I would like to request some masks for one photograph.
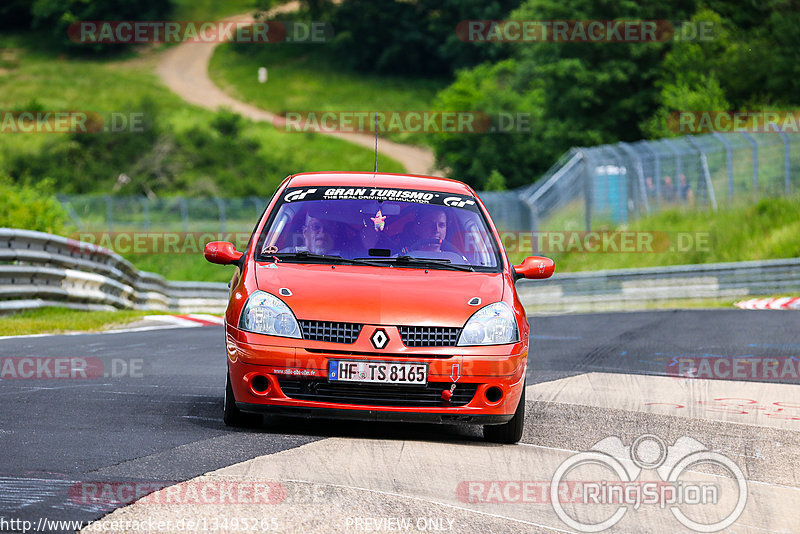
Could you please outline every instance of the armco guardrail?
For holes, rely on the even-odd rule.
[[[0,228],[0,313],[51,305],[87,309],[131,309],[222,312],[226,305],[229,291],[225,283],[189,282],[168,282],[157,274],[139,271],[127,260],[104,248],[40,232]],[[518,291],[527,310],[544,312],[637,309],[653,302],[687,299],[729,299],[752,295],[785,294],[800,294],[800,259],[775,260],[556,274],[550,280],[518,281]]]
[[[101,247],[41,232],[6,228],[0,228],[0,313],[49,306],[63,306],[80,309],[109,310],[120,309],[169,310],[183,312],[192,311],[218,313],[224,311],[230,293],[225,283],[192,282],[171,282],[156,274],[137,270],[132,264],[117,254]]]
[[[555,274],[551,279],[539,281],[518,281],[518,291],[527,311],[588,311],[642,309],[651,303],[689,299],[729,299],[751,295],[790,294],[800,294],[800,259],[773,260],[616,270]]]

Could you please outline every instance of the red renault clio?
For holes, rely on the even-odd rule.
[[[245,252],[238,252],[230,242],[212,242],[205,247],[205,257],[212,263],[237,265],[225,318],[228,370],[223,419],[228,426],[249,423],[259,414],[407,421],[458,422],[482,424],[486,440],[513,444],[522,437],[529,325],[514,286],[517,278],[549,278],[555,269],[552,259],[530,256],[520,265],[511,266],[489,214],[473,190],[459,181],[430,177],[377,173],[328,172],[296,174],[283,181],[259,222]]]

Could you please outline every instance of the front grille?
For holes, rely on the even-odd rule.
[[[306,347],[303,350],[310,353],[331,355],[354,356],[364,356],[373,357],[378,355],[382,358],[409,358],[409,353],[398,353],[367,351],[339,350],[326,348],[318,349]],[[455,357],[455,354],[444,354],[428,353],[422,354],[414,352],[413,357],[423,359],[447,359]]]
[[[398,326],[398,330],[405,345],[409,347],[443,347],[456,346],[461,329],[460,328],[446,327],[405,326]]]
[[[355,405],[408,407],[426,407],[463,406],[470,402],[475,395],[478,385],[466,383],[458,384],[449,403],[445,404],[441,398],[442,390],[450,390],[451,383],[430,383],[426,386],[416,385],[382,384],[369,384],[345,382],[331,382],[316,380],[301,380],[278,377],[279,386],[285,395],[293,399]]]
[[[301,329],[303,333],[303,338],[307,340],[321,341],[335,343],[351,344],[355,342],[363,325],[360,324],[324,321],[302,320],[299,321]]]

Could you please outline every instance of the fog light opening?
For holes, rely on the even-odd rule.
[[[486,399],[489,403],[496,403],[500,401],[503,397],[503,393],[502,389],[496,386],[492,386],[487,388],[484,395]]]
[[[252,378],[250,382],[250,386],[254,393],[261,395],[266,394],[270,388],[270,382],[265,375],[257,375]]]

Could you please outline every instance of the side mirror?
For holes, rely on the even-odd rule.
[[[223,265],[237,264],[241,260],[243,253],[236,250],[235,246],[231,242],[216,241],[206,243],[204,250],[204,256],[206,260],[212,263]]]
[[[538,256],[527,257],[521,264],[513,267],[515,274],[515,279],[525,278],[532,279],[545,279],[550,277],[554,274],[555,266],[554,261],[550,258]]]

